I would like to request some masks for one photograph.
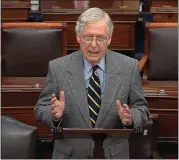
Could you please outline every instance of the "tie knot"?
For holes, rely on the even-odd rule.
[[[96,65],[91,68],[93,68],[93,72],[95,72],[99,66],[97,65]]]

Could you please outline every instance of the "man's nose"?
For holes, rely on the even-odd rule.
[[[93,37],[93,39],[91,43],[92,48],[93,47],[96,47],[97,45],[96,37]]]

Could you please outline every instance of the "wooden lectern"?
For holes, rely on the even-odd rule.
[[[92,138],[95,144],[93,152],[93,157],[90,158],[100,159],[104,159],[105,158],[104,155],[103,142],[106,137],[111,134],[119,134],[120,136],[123,135],[127,140],[128,138],[128,137],[133,131],[133,129],[104,129],[100,128],[88,129],[70,128],[64,128],[61,127],[57,128],[53,128],[53,138],[55,139],[72,138],[72,139],[79,138],[83,139],[86,138]]]

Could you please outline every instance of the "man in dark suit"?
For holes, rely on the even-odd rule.
[[[143,93],[140,76],[138,70],[138,61],[118,53],[108,50],[108,47],[112,38],[113,24],[107,13],[98,8],[90,8],[81,14],[76,24],[76,37],[81,49],[69,55],[56,59],[49,62],[49,70],[43,90],[35,107],[35,112],[38,120],[52,128],[52,124],[58,127],[60,125],[66,128],[103,128],[108,129],[133,128],[144,125],[148,118],[148,112],[147,103],[143,95]],[[94,144],[91,138],[87,139],[65,139],[55,140],[54,150],[52,158],[87,158],[92,155]],[[104,140],[103,146],[106,158],[129,158],[129,150],[128,141],[119,136],[111,135]]]

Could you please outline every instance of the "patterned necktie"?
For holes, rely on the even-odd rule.
[[[98,67],[98,65],[97,65],[93,67],[93,72],[89,82],[88,91],[88,102],[90,114],[91,122],[92,122],[92,126],[94,127],[96,122],[100,107],[101,103],[101,93],[100,80],[98,76],[96,71]]]

